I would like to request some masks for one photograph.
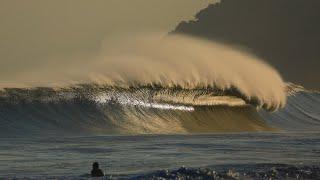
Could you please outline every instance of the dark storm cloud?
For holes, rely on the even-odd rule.
[[[198,13],[195,21],[184,22],[180,23],[174,32],[180,32],[233,44],[243,46],[250,49],[254,53],[268,62],[279,70],[286,80],[302,84],[310,88],[320,88],[320,12],[320,0],[222,0],[220,3],[212,5]]]

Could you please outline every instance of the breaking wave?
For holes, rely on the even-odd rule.
[[[320,127],[320,110],[313,108],[320,103],[319,93],[297,90],[293,94],[292,87],[288,93],[288,104],[283,109],[273,113],[260,109],[253,103],[251,104],[242,99],[238,92],[202,89],[192,90],[173,88],[165,89],[158,87],[125,88],[105,87],[89,84],[66,89],[41,88],[29,89],[6,89],[2,92],[0,100],[0,136],[8,136],[31,135],[44,134],[52,135],[71,134],[81,135],[88,134],[169,134],[232,132],[257,131],[293,130],[315,130]]]
[[[27,70],[21,76],[24,81],[17,76],[11,85],[2,84],[3,88],[0,92],[0,136],[47,134],[58,135],[65,134],[161,134],[198,133],[260,131],[273,131],[285,129],[283,124],[275,123],[279,118],[281,122],[289,123],[293,116],[298,117],[297,109],[292,110],[291,106],[297,107],[297,102],[306,103],[318,103],[318,96],[306,92],[291,84],[287,85],[283,82],[279,74],[271,67],[255,57],[248,54],[223,45],[183,36],[171,36],[164,38],[157,38],[153,36],[146,38],[137,37],[106,44],[99,54],[84,61],[80,58],[73,59],[71,64],[58,61],[53,65],[43,66],[32,73]],[[301,106],[298,110],[302,111],[306,116],[296,121],[302,121],[313,118],[316,124],[320,121],[318,114],[313,114]],[[303,99],[300,94],[304,96],[310,95],[313,99]]]
[[[56,60],[51,60],[54,64],[43,64],[32,69],[27,69],[22,73],[7,81],[13,83],[9,84],[2,83],[2,88],[11,87],[71,87],[81,84],[97,84],[102,86],[106,86],[120,88],[125,88],[158,87],[164,89],[178,89],[207,91],[209,94],[211,90],[231,91],[246,102],[254,103],[258,106],[272,111],[284,106],[286,101],[286,96],[284,90],[285,85],[277,71],[256,57],[249,54],[224,45],[180,35],[174,35],[166,37],[160,37],[156,35],[131,38],[124,38],[124,40],[108,40],[98,54],[94,55],[79,57],[68,57],[68,59],[60,58]]]
[[[223,91],[196,90],[176,89],[166,89],[151,87],[129,88],[130,89],[119,88],[103,87],[96,85],[85,85],[69,89],[57,90],[50,88],[24,89],[5,89],[0,100],[1,129],[0,133],[7,134],[20,134],[20,132],[29,134],[36,133],[43,133],[53,134],[57,133],[120,134],[135,134],[156,133],[160,134],[173,133],[199,133],[222,132],[254,131],[259,130],[272,130],[259,116],[255,107],[247,103],[239,97],[231,95],[231,91],[227,93]]]

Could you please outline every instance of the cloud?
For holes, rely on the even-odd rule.
[[[258,0],[222,0],[220,3],[214,4],[199,12],[196,16],[196,20],[187,22],[180,23],[173,33],[184,33],[226,43],[244,47],[249,49],[255,54],[279,70],[286,80],[305,85],[310,88],[320,89],[320,52],[319,48],[320,38],[320,10],[320,1],[316,0]]]

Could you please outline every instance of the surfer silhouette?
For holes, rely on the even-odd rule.
[[[98,162],[94,162],[92,166],[91,175],[93,177],[100,177],[104,176],[104,175],[103,171],[99,168],[99,163]]]

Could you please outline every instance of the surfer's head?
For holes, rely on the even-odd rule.
[[[98,162],[94,162],[92,166],[93,169],[99,169],[99,163]]]

